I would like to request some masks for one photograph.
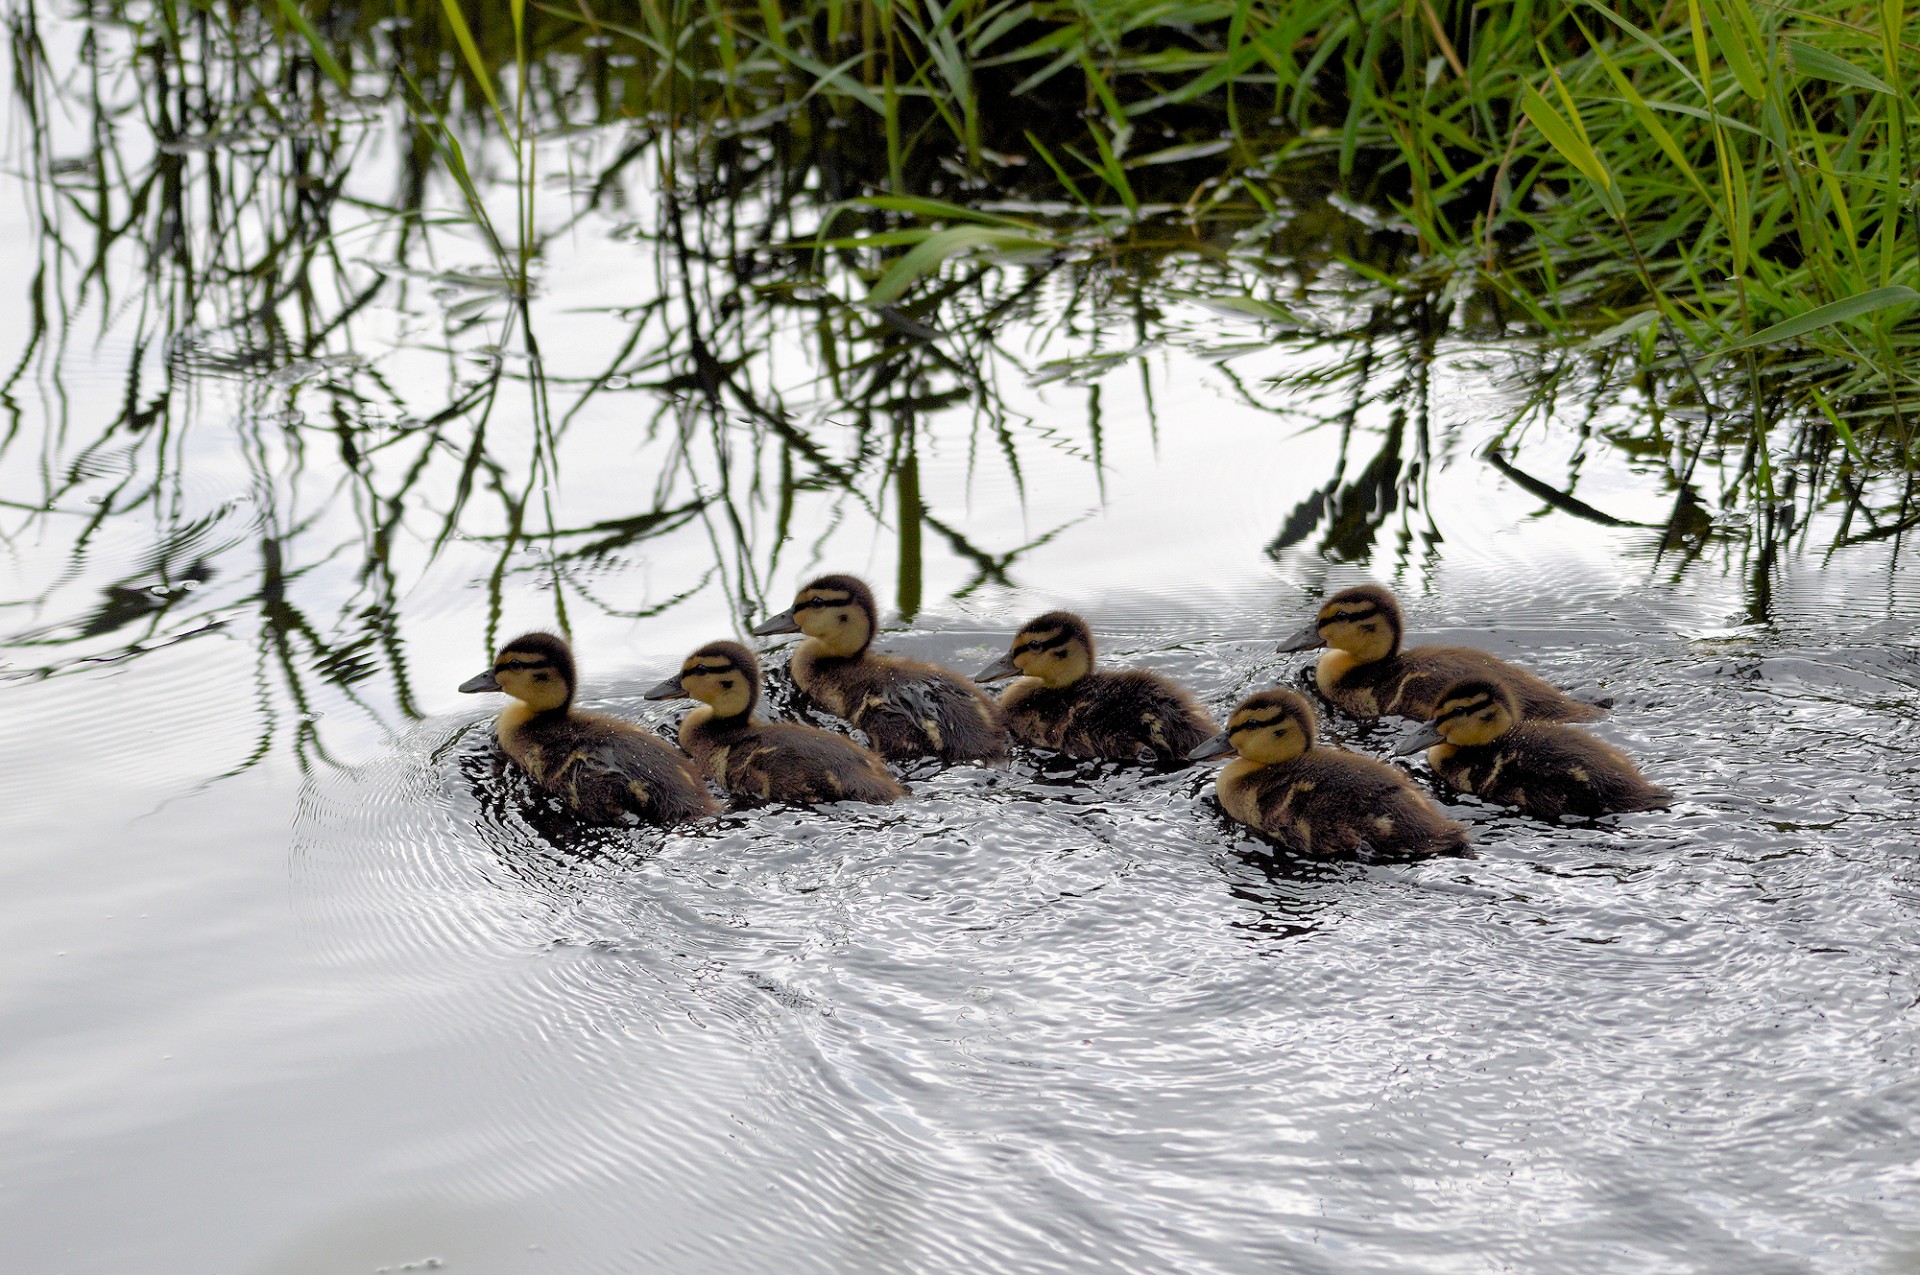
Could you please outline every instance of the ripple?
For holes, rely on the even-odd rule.
[[[1468,799],[1451,804],[1480,839],[1474,858],[1398,866],[1289,863],[1222,820],[1207,797],[1211,774],[1016,762],[915,775],[910,800],[882,810],[749,812],[672,833],[569,831],[529,801],[469,718],[429,721],[368,768],[313,783],[298,819],[308,917],[339,962],[420,1000],[453,1035],[521,1042],[468,1068],[494,1102],[484,1138],[452,1152],[498,1193],[715,1179],[782,1184],[730,1237],[683,1235],[675,1259],[702,1266],[741,1242],[757,1253],[830,1253],[936,1271],[979,1267],[1237,1270],[1254,1261],[1298,1270],[1483,1268],[1489,1253],[1535,1269],[1664,1269],[1709,1257],[1763,1269],[1838,1268],[1828,1236],[1871,1217],[1915,1134],[1903,1104],[1884,1092],[1886,1058],[1915,1059],[1914,978],[1892,954],[1916,939],[1910,757],[1917,711],[1913,660],[1900,650],[1790,646],[1765,632],[1718,656],[1679,637],[1634,637],[1662,608],[1615,616],[1597,599],[1554,627],[1532,608],[1484,616],[1497,641],[1541,653],[1557,677],[1628,684],[1604,733],[1682,795],[1674,809],[1588,824],[1543,825]],[[1254,640],[1162,640],[1114,622],[1114,657],[1179,671],[1217,708],[1284,666]],[[989,646],[977,628],[890,633],[897,649],[944,659]],[[1813,1191],[1800,1165],[1861,1141],[1872,1151]],[[1331,719],[1330,734],[1383,754],[1395,730]],[[616,687],[616,711],[665,723]]]

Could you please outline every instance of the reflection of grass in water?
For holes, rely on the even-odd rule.
[[[301,761],[324,760],[308,682],[317,678],[378,716],[368,686],[383,678],[401,715],[415,715],[398,622],[409,573],[393,546],[422,531],[436,554],[456,539],[491,550],[489,646],[509,591],[544,582],[564,627],[571,604],[640,617],[717,587],[737,613],[759,612],[773,587],[798,500],[829,494],[847,515],[890,523],[899,541],[899,609],[917,611],[928,533],[976,568],[964,591],[1004,581],[1027,548],[980,544],[920,491],[922,424],[936,411],[970,411],[973,462],[1023,482],[1023,452],[1055,446],[1105,469],[1099,378],[1131,363],[1153,395],[1146,352],[1179,334],[1168,303],[1196,296],[1226,306],[1251,348],[1276,343],[1327,355],[1277,388],[1323,394],[1317,418],[1341,430],[1341,459],[1327,484],[1277,527],[1274,552],[1309,542],[1346,561],[1366,558],[1397,515],[1399,553],[1434,551],[1421,483],[1434,458],[1428,365],[1447,332],[1500,337],[1516,322],[1497,287],[1445,293],[1406,237],[1312,203],[1272,221],[1290,182],[1327,180],[1304,136],[1280,144],[1295,175],[1196,188],[1195,165],[1245,163],[1246,154],[1206,141],[1142,152],[1095,84],[1105,139],[1033,138],[1040,163],[1004,167],[998,192],[1029,201],[1022,214],[904,194],[853,200],[881,180],[896,192],[955,180],[935,158],[945,128],[980,159],[1004,140],[990,114],[939,108],[931,62],[879,70],[875,85],[823,73],[797,83],[766,72],[801,65],[803,41],[719,45],[720,78],[685,61],[706,18],[665,4],[653,38],[676,57],[615,66],[638,37],[603,25],[610,47],[544,57],[579,32],[550,14],[456,31],[434,21],[356,34],[352,11],[313,34],[355,65],[377,46],[418,129],[380,132],[302,59],[200,10],[147,54],[164,73],[136,78],[104,26],[85,81],[58,79],[30,14],[13,20],[21,99],[36,124],[68,111],[95,122],[85,157],[56,154],[51,126],[30,132],[45,268],[33,279],[31,342],[5,385],[6,449],[41,445],[42,492],[16,504],[42,523],[66,522],[76,572],[102,529],[144,518],[168,530],[160,551],[79,622],[45,628],[43,676],[247,622],[258,631],[262,733],[248,765],[286,738]],[[1749,541],[1755,608],[1762,611],[1772,555],[1810,523],[1791,501],[1844,500],[1843,536],[1896,534],[1909,512],[1868,494],[1887,434],[1852,435],[1837,455],[1825,420],[1806,416],[1767,446],[1731,412],[1695,421],[1653,410],[1646,430],[1607,436],[1660,462],[1676,502],[1658,547],[1679,569],[1715,544],[1698,490],[1701,459],[1728,490],[1770,493]],[[550,379],[535,329],[533,271],[554,235],[659,194],[659,216],[632,231],[652,245],[659,291],[621,309],[625,347],[584,384]],[[658,479],[629,514],[572,524],[550,504],[570,430],[596,399],[644,395],[654,408],[640,428],[666,448]],[[243,556],[194,548],[185,444],[209,374],[240,377],[247,405],[236,427],[260,556],[245,582],[211,581]],[[1649,324],[1589,350],[1542,355],[1530,371],[1537,417],[1569,394],[1638,392],[1649,404],[1739,393],[1743,380],[1673,367],[1662,330]],[[110,320],[132,343],[122,412],[92,437],[57,413],[68,346],[92,310],[114,305],[127,253],[139,262],[141,301]],[[653,605],[622,610],[595,587],[594,574],[623,554],[698,522],[714,540],[715,573]],[[424,290],[441,290],[446,397],[423,404],[357,358],[382,310],[418,314]],[[1034,378],[1086,386],[1090,433],[1082,440],[1018,418],[998,387]],[[1525,412],[1499,456],[1537,495],[1576,517],[1604,513],[1519,466]],[[559,126],[630,113],[646,120],[614,146],[573,144]],[[805,344],[813,376],[796,382],[766,358],[772,333]],[[369,199],[366,166],[383,138],[395,145],[395,197]],[[308,584],[317,567],[341,555],[358,564],[351,598]],[[537,221],[534,194],[565,165],[572,205]],[[828,37],[855,42],[927,39],[828,17]],[[51,388],[46,430],[32,431],[17,394],[38,380]],[[1278,412],[1287,399],[1239,382],[1222,347],[1219,368],[1250,404]],[[325,509],[353,511],[351,539],[313,543]],[[1375,280],[1372,293],[1319,305],[1329,281]],[[1002,334],[1044,322],[1044,349],[1009,349]],[[532,428],[501,435],[502,389]],[[1259,217],[1259,236],[1234,242],[1220,225]],[[448,269],[477,246],[493,259],[486,269]],[[1031,202],[1064,189],[1072,201],[1057,214]],[[1269,207],[1233,204],[1222,189],[1262,195]],[[1152,211],[1179,202],[1194,212],[1188,224]],[[1398,405],[1383,423],[1362,411],[1386,398]]]
[[[529,46],[582,59],[584,89],[548,95],[546,119],[637,117],[683,136],[787,135],[817,149],[827,198],[868,193],[1064,200],[1115,244],[1153,235],[1169,210],[1196,224],[1274,217],[1304,189],[1330,188],[1380,209],[1417,252],[1386,278],[1451,302],[1477,293],[1554,338],[1622,343],[1651,374],[1710,371],[1753,442],[1755,489],[1772,497],[1770,432],[1790,416],[1807,418],[1830,446],[1903,468],[1913,462],[1912,314],[1920,225],[1903,213],[1914,108],[1900,5],[1756,5],[1747,0],[1689,0],[1684,4],[1480,6],[1465,0],[1248,0],[1144,6],[1117,0],[1044,7],[964,0],[943,6],[839,0],[780,6],[665,0],[615,20],[584,6],[483,11],[469,30],[449,3],[395,38],[401,65],[456,60],[505,128],[493,68],[512,66],[525,86]],[[373,11],[332,7],[341,60],[366,62],[362,28]],[[979,249],[990,234],[978,213],[937,231],[951,252]]]

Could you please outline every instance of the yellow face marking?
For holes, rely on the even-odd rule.
[[[1294,759],[1307,750],[1309,742],[1300,722],[1291,713],[1275,708],[1264,708],[1234,715],[1228,727],[1229,739],[1241,756],[1263,764],[1276,764]]]
[[[1386,612],[1376,603],[1364,599],[1329,603],[1321,608],[1315,626],[1329,646],[1352,655],[1358,663],[1371,663],[1387,657],[1393,646],[1393,629]]]
[[[1470,747],[1489,744],[1504,734],[1513,725],[1513,719],[1506,707],[1495,695],[1483,692],[1445,700],[1436,711],[1434,723],[1437,730],[1453,745]]]
[[[536,711],[546,711],[563,706],[570,697],[571,690],[558,667],[543,654],[508,651],[496,662],[493,670],[495,681],[503,692],[529,705]]]
[[[1092,659],[1085,646],[1065,626],[1040,630],[1024,630],[1016,638],[1011,654],[1012,661],[1022,674],[1036,678],[1049,687],[1060,688],[1081,680],[1091,671]]]
[[[871,637],[869,620],[850,592],[837,589],[806,589],[797,596],[793,610],[794,620],[804,634],[818,642],[828,655],[851,656],[863,648]]]
[[[683,665],[680,681],[687,694],[711,707],[715,716],[730,717],[746,713],[752,704],[753,692],[744,670],[730,660],[713,656],[694,656]]]

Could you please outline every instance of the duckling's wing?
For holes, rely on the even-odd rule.
[[[937,721],[945,699],[951,699],[938,694],[939,684],[924,680],[907,680],[903,679],[883,688],[868,700],[869,712],[897,718],[913,726],[922,727],[930,720]]]
[[[936,668],[929,668],[922,674],[891,678],[870,688],[858,722],[882,753],[892,756],[928,752],[951,758],[993,757],[1004,754],[1005,741],[996,710],[974,686]]]

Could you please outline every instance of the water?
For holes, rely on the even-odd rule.
[[[278,349],[215,297],[199,296],[192,340],[123,302],[158,285],[130,244],[113,248],[114,304],[74,282],[57,355],[18,305],[0,312],[0,344],[28,352],[1,467],[9,644],[0,779],[9,832],[0,853],[0,1271],[606,1271],[1898,1271],[1920,1260],[1914,1089],[1920,592],[1895,535],[1851,545],[1844,502],[1799,495],[1791,536],[1766,533],[1770,510],[1708,500],[1710,527],[1663,533],[1686,474],[1711,497],[1731,457],[1647,448],[1648,410],[1629,396],[1552,407],[1512,461],[1630,526],[1597,525],[1541,502],[1479,456],[1523,397],[1507,345],[1444,338],[1342,424],[1358,382],[1299,383],[1337,358],[1174,294],[1226,287],[1232,272],[1170,265],[1143,331],[1124,284],[1057,270],[979,331],[964,323],[1032,284],[1031,266],[1000,266],[938,316],[952,342],[927,342],[834,309],[836,372],[808,311],[720,306],[730,282],[635,243],[658,194],[636,170],[625,202],[550,240],[532,316],[548,398],[509,378],[488,412],[480,479],[460,495],[473,415],[426,424],[497,366],[524,379],[530,364],[467,229],[441,227],[437,256],[305,352]],[[909,612],[884,644],[965,669],[986,663],[1023,619],[1060,604],[1086,613],[1110,662],[1147,664],[1186,680],[1216,712],[1304,666],[1271,650],[1328,589],[1375,577],[1401,589],[1417,639],[1480,644],[1618,701],[1602,731],[1680,795],[1673,810],[1556,828],[1465,799],[1476,855],[1401,866],[1286,861],[1220,816],[1207,767],[1166,774],[1021,757],[1008,767],[910,771],[911,800],[882,810],[756,811],[669,833],[578,830],[540,810],[491,759],[477,702],[452,692],[503,634],[567,619],[594,706],[658,724],[672,713],[638,696],[691,649],[775,608],[817,567],[862,571]],[[686,390],[693,345],[626,309],[660,295],[707,319],[742,385],[720,411]],[[26,163],[3,227],[17,277],[52,252]],[[367,123],[352,171],[372,188],[401,143]],[[1331,737],[1380,755],[1405,729],[1332,720]],[[920,406],[884,410],[856,365],[884,371]],[[617,152],[618,133],[554,141],[577,155]]]

